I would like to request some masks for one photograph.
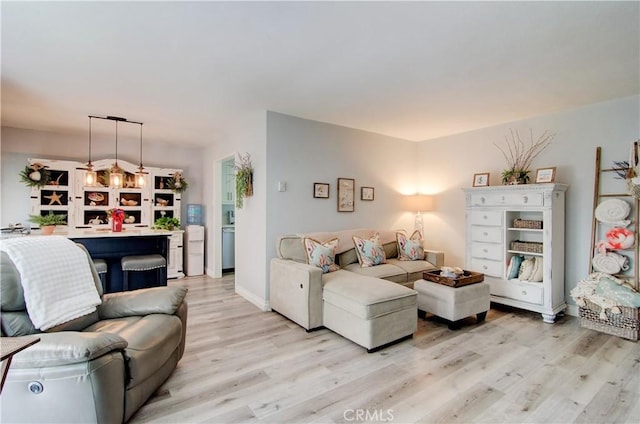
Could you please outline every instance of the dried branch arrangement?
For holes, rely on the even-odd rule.
[[[508,169],[512,171],[529,171],[533,161],[552,141],[555,135],[547,130],[534,142],[532,129],[530,132],[530,140],[528,145],[522,141],[517,130],[510,129],[510,136],[505,136],[506,143],[507,147],[506,151],[498,145],[494,143],[502,153],[506,160],[508,165]]]

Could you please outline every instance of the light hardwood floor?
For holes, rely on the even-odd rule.
[[[525,311],[492,307],[482,325],[475,325],[473,318],[461,330],[450,331],[445,323],[431,316],[419,322],[414,338],[370,354],[357,345],[326,329],[310,333],[276,313],[261,311],[234,292],[233,275],[219,279],[193,277],[169,283],[187,285],[189,308],[186,352],[174,373],[132,419],[131,423],[158,422],[181,423],[300,423],[304,422],[343,423],[379,422],[396,423],[640,423],[640,344],[582,328],[575,317],[561,317],[555,325],[544,324],[539,315]]]

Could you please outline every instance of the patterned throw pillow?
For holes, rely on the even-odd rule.
[[[386,263],[386,257],[384,249],[380,241],[379,233],[376,232],[370,239],[364,239],[354,236],[353,237],[355,248],[358,258],[361,267],[370,267]]]
[[[405,233],[399,232],[396,233],[396,239],[398,247],[398,260],[408,261],[423,260],[424,258],[424,252],[422,236],[420,232],[416,230],[408,239]]]
[[[339,269],[339,267],[335,262],[335,250],[338,244],[338,239],[336,238],[330,240],[323,243],[311,238],[305,238],[304,243],[308,264],[321,268],[323,273],[327,273],[335,271]]]

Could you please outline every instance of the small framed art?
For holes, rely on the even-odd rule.
[[[536,171],[535,183],[550,183],[554,182],[555,177],[556,167],[551,167],[547,168],[538,168]]]
[[[337,183],[338,187],[337,188],[337,208],[338,212],[354,212],[354,192],[355,180],[347,178],[338,178]]]
[[[373,201],[374,199],[374,188],[372,187],[361,187],[361,200],[366,201]]]
[[[488,173],[476,173],[475,175],[474,173],[473,183],[473,187],[484,187],[489,186],[489,178],[490,174]]]
[[[330,185],[327,183],[314,183],[314,198],[329,198],[329,189]]]

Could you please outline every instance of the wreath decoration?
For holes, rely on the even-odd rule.
[[[188,186],[188,183],[184,177],[183,177],[181,172],[176,172],[168,179],[167,184],[169,189],[177,193],[181,193],[187,190]]]
[[[26,165],[24,169],[20,172],[21,182],[25,183],[28,187],[41,187],[46,185],[50,182],[51,178],[51,174],[45,165],[36,162],[30,165]]]

